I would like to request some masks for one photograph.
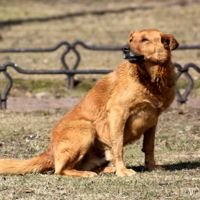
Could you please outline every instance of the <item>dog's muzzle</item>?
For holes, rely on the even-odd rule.
[[[122,47],[123,54],[123,58],[128,60],[129,62],[133,63],[140,62],[144,60],[144,56],[139,56],[136,54],[130,51],[130,47],[127,45],[126,45]]]

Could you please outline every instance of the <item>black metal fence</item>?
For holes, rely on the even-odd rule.
[[[121,47],[96,47],[87,45],[81,41],[76,41],[71,44],[66,41],[62,41],[55,46],[51,48],[36,48],[30,49],[24,48],[16,49],[18,48],[12,49],[0,49],[0,53],[22,53],[33,52],[31,53],[50,52],[55,51],[61,47],[61,46],[65,46],[67,48],[63,52],[60,58],[62,64],[64,68],[63,70],[33,70],[23,69],[18,66],[14,63],[10,62],[7,62],[0,66],[0,70],[4,75],[8,82],[5,89],[3,93],[0,97],[0,108],[6,109],[6,102],[8,94],[11,89],[13,84],[13,80],[9,73],[7,72],[7,68],[10,67],[14,69],[19,73],[26,74],[66,74],[68,83],[67,84],[69,89],[72,89],[74,86],[74,74],[107,74],[113,70],[79,70],[77,69],[81,60],[81,56],[79,52],[76,48],[79,45],[88,50],[97,51],[117,51],[121,50]],[[181,104],[185,103],[189,94],[194,86],[194,82],[192,77],[189,73],[189,68],[193,68],[200,74],[200,68],[193,63],[189,63],[182,67],[179,63],[174,63],[175,67],[177,68],[178,72],[177,74],[178,78],[183,74],[184,74],[188,81],[188,85],[185,90],[185,91],[182,95],[177,87],[176,89],[177,101]],[[65,58],[70,51],[73,51],[76,56],[76,60],[72,68],[69,68]],[[187,50],[200,49],[200,44],[195,46],[180,46],[177,50]]]

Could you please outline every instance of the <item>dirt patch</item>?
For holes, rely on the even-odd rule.
[[[66,108],[70,110],[71,109],[82,99],[80,98],[74,98],[70,97],[60,98],[51,97],[39,99],[31,97],[32,98],[20,97],[9,97],[7,101],[7,110],[44,110],[51,109]]]
[[[77,98],[68,96],[66,97],[57,98],[52,96],[49,96],[51,97],[38,99],[33,97],[9,97],[7,101],[7,110],[41,110],[54,109],[65,108],[70,110],[71,109],[78,103],[79,103],[82,98],[81,97]],[[183,106],[195,108],[200,108],[200,99],[198,98],[192,98],[188,100],[188,102]],[[172,103],[172,107],[176,107],[179,106],[176,100]]]
[[[198,98],[188,98],[188,101],[184,104],[182,105],[184,106],[194,108],[200,108],[200,99]],[[174,107],[180,106],[177,102],[175,99],[171,106]]]

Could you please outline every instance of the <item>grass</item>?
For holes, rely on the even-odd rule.
[[[64,78],[63,81],[59,80],[55,80],[53,81],[48,79],[42,80],[34,80],[14,79],[13,84],[12,90],[10,91],[9,96],[16,97],[23,97],[28,95],[35,96],[40,93],[45,93],[51,96],[58,97],[58,98],[63,97],[69,96],[74,97],[81,97],[85,95],[92,87],[96,82],[96,80],[94,79],[81,79],[81,81],[76,81],[75,85],[74,90],[68,90],[66,85],[68,84]],[[6,81],[1,81],[0,86],[1,89],[2,87],[2,93],[6,85]]]
[[[95,178],[76,178],[55,176],[50,172],[46,174],[33,174],[10,176],[0,176],[0,191],[1,199],[92,199],[149,199],[174,199],[183,200],[187,199],[196,200],[200,198],[200,153],[199,149],[200,135],[199,123],[200,117],[200,109],[182,108],[172,108],[161,115],[158,126],[157,131],[155,154],[157,162],[165,168],[165,171],[157,171],[149,172],[143,171],[144,154],[141,151],[142,139],[132,145],[125,147],[125,158],[126,166],[133,169],[138,173],[132,177],[117,178],[115,174],[103,174]],[[37,155],[45,151],[49,143],[49,133],[54,124],[68,111],[66,110],[53,110],[16,112],[14,111],[5,111],[0,113],[1,122],[0,131],[0,158],[10,158],[27,159]]]

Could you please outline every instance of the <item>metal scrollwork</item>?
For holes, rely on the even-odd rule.
[[[183,67],[181,67],[181,65],[177,63],[174,63],[174,66],[178,69],[177,78],[178,78],[183,74],[184,74],[188,81],[188,84],[183,94],[181,96],[181,94],[178,88],[176,87],[177,102],[179,102],[181,104],[186,103],[188,95],[189,95],[194,86],[194,82],[192,76],[188,73],[189,69],[189,68],[193,68],[194,69],[199,73],[200,73],[200,69],[197,65],[193,63],[189,63],[187,64]]]
[[[0,109],[6,109],[6,103],[7,97],[11,88],[12,88],[13,82],[12,78],[7,71],[7,67],[12,67],[16,72],[24,74],[66,74],[68,82],[67,84],[69,89],[72,89],[74,86],[74,74],[107,74],[113,70],[79,70],[77,69],[81,60],[81,56],[79,52],[76,48],[79,45],[88,50],[99,51],[105,51],[103,50],[112,51],[117,51],[121,50],[121,47],[96,47],[87,45],[81,41],[76,41],[71,44],[66,41],[62,41],[53,47],[49,48],[36,48],[30,49],[26,48],[14,49],[0,49],[0,53],[23,53],[30,52],[34,53],[45,52],[50,52],[55,51],[61,47],[61,46],[65,46],[66,48],[62,54],[60,58],[62,64],[64,69],[60,70],[31,70],[23,69],[18,66],[14,63],[10,62],[7,62],[0,66],[0,70],[6,78],[8,82],[5,89],[3,93],[0,97]],[[188,63],[183,68],[179,63],[174,63],[174,65],[178,71],[177,75],[178,79],[183,73],[188,80],[188,84],[183,94],[182,95],[177,87],[176,89],[177,101],[181,104],[185,103],[189,94],[194,86],[194,82],[191,76],[188,72],[189,68],[193,68],[200,74],[200,68],[196,65],[192,63]],[[70,68],[66,62],[66,56],[71,50],[75,54],[76,58],[74,65]],[[177,49],[181,50],[196,49],[200,49],[200,46],[181,46]]]

